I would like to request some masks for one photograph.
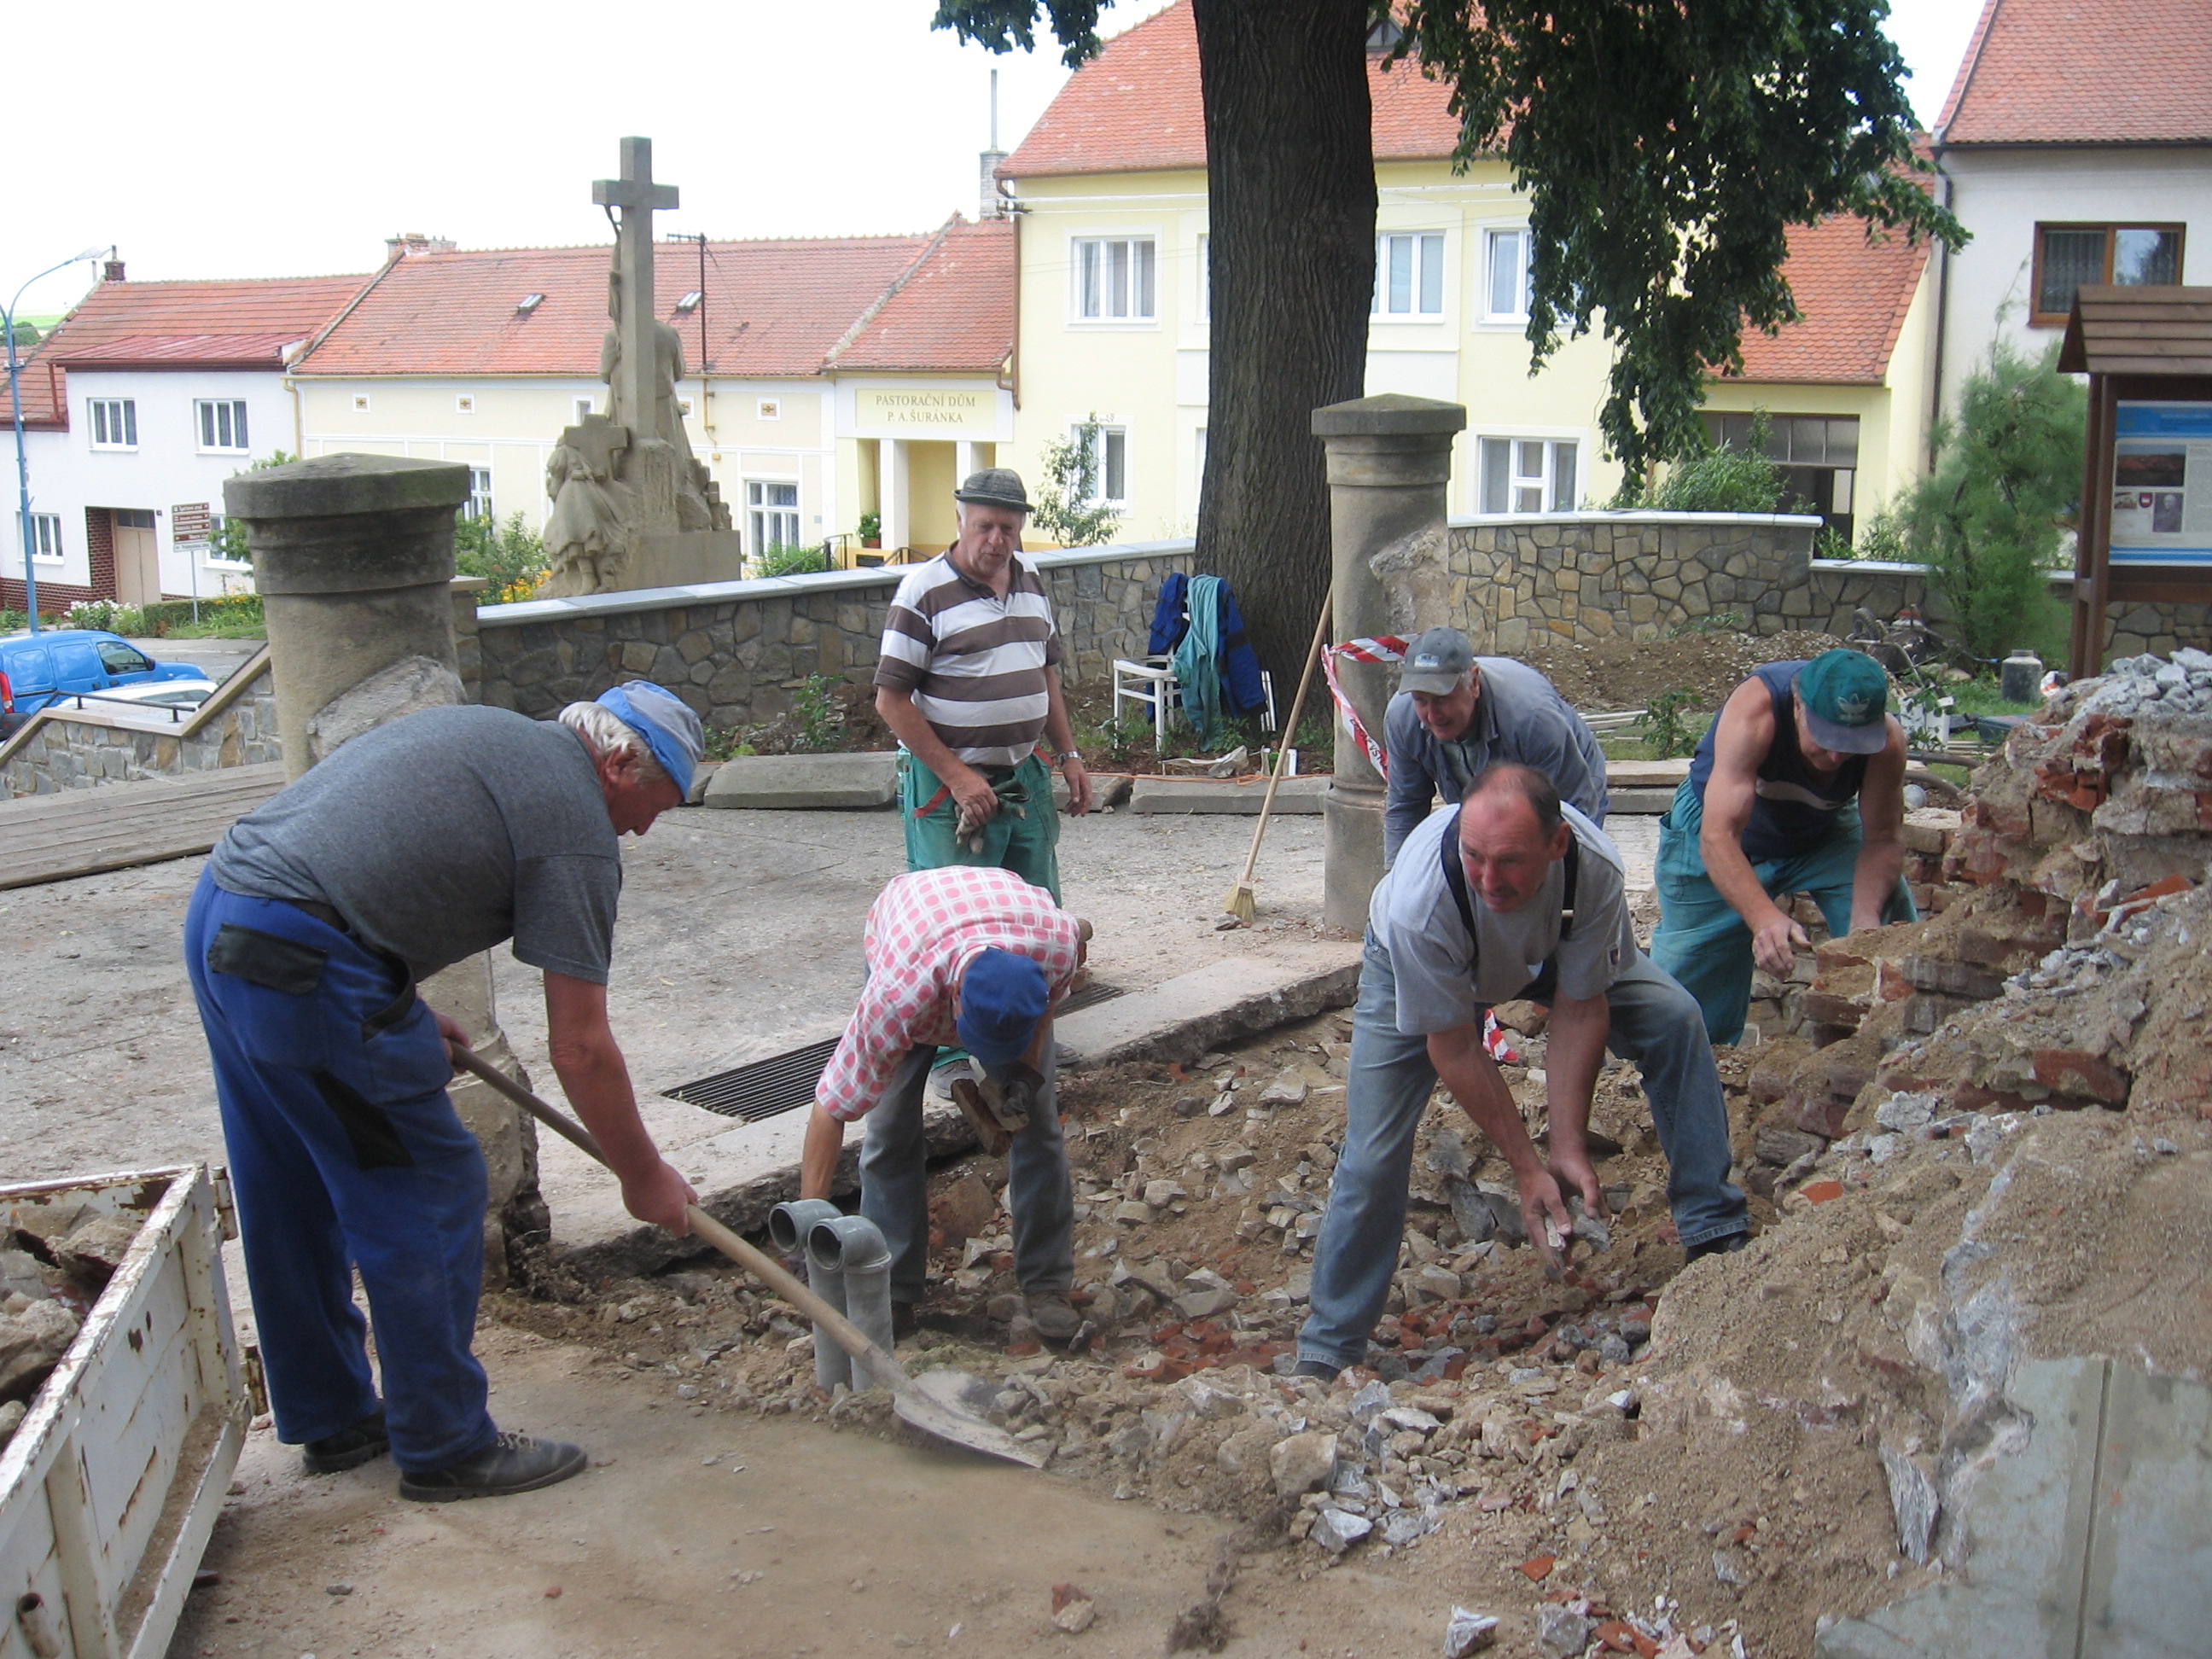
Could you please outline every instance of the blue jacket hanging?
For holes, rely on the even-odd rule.
[[[1218,584],[1215,621],[1218,642],[1216,666],[1220,679],[1222,702],[1239,714],[1258,714],[1266,702],[1258,660],[1249,642],[1240,610],[1227,582]],[[1147,653],[1156,655],[1171,654],[1186,633],[1190,578],[1177,571],[1164,578],[1150,632]]]

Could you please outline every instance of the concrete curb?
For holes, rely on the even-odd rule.
[[[1188,1060],[1231,1042],[1334,1008],[1347,1006],[1357,998],[1358,959],[1308,970],[1285,983],[1266,986],[1245,958],[1231,958],[1155,988],[1101,1004],[1064,1022],[1064,1035],[1083,1068],[1145,1060]],[[696,1239],[675,1237],[657,1228],[640,1227],[621,1235],[563,1249],[556,1242],[550,1254],[553,1266],[586,1278],[648,1275],[709,1253]],[[799,1169],[790,1164],[701,1197],[702,1209],[741,1234],[761,1231],[775,1205],[798,1196]],[[946,1105],[925,1113],[925,1136],[933,1162],[969,1151],[975,1146],[971,1130],[957,1110]],[[835,1189],[841,1197],[858,1191],[858,1144],[849,1142],[840,1164]]]

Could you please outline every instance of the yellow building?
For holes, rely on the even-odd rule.
[[[678,401],[696,453],[714,477],[750,556],[832,542],[841,561],[858,557],[863,514],[881,515],[884,548],[935,547],[950,539],[951,491],[957,467],[985,465],[1012,433],[1012,394],[1001,384],[1013,332],[1012,227],[955,218],[932,234],[663,246],[656,263],[659,315],[678,331],[686,362]],[[386,266],[294,362],[288,378],[295,453],[368,452],[466,462],[477,481],[471,510],[540,527],[546,512],[544,463],[563,429],[585,412],[606,412],[608,389],[598,374],[606,318],[609,250],[604,246],[483,252],[403,237]]]
[[[1012,461],[1035,477],[1046,446],[1097,417],[1101,497],[1122,508],[1121,535],[1133,539],[1189,533],[1196,520],[1208,405],[1206,152],[1194,26],[1187,0],[1122,33],[1074,76],[999,173],[1018,208],[1019,324],[1013,368],[1018,408]],[[1365,392],[1405,392],[1465,404],[1469,424],[1458,442],[1449,508],[1455,516],[1553,512],[1605,504],[1621,483],[1619,465],[1601,453],[1597,421],[1612,359],[1595,334],[1566,343],[1532,377],[1527,335],[1528,204],[1502,160],[1484,160],[1455,175],[1449,161],[1459,133],[1443,88],[1407,62],[1385,69],[1378,53],[1369,64],[1378,198],[1376,264]],[[1839,527],[1918,472],[1924,450],[1929,309],[1925,248],[1868,247],[1858,226],[1812,227],[1794,239],[1790,267],[1808,321],[1746,343],[1747,374],[1713,389],[1715,411],[1765,408],[1791,444],[1779,458]]]

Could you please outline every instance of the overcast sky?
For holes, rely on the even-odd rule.
[[[976,206],[976,155],[989,138],[989,71],[1000,69],[1000,142],[1011,150],[1066,78],[1053,48],[998,58],[928,27],[936,0],[844,0],[811,8],[749,0],[707,4],[392,0],[366,10],[234,0],[212,11],[163,0],[47,8],[15,33],[32,51],[11,88],[14,208],[0,225],[0,305],[27,277],[83,248],[116,244],[132,278],[283,276],[371,270],[392,233],[417,230],[475,247],[576,244],[608,240],[588,185],[615,172],[621,135],[653,137],[657,177],[679,185],[683,204],[659,228],[729,238],[921,231]],[[1981,0],[1897,0],[1890,30],[1915,74],[1909,88],[1924,124],[1938,113]],[[62,311],[87,288],[93,268],[77,264],[25,293],[23,315]],[[1109,35],[1162,9],[1166,0],[1121,0],[1105,16]]]

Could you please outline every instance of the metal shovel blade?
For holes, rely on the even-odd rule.
[[[911,1378],[907,1388],[894,1390],[894,1409],[902,1420],[928,1434],[988,1455],[1042,1469],[1049,1459],[1045,1442],[1023,1443],[982,1418],[995,1389],[992,1384],[969,1373],[942,1367]]]

